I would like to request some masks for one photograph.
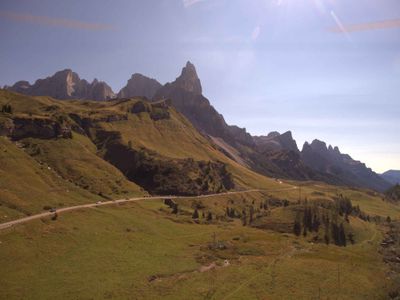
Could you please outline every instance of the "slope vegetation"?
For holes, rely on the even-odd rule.
[[[13,111],[0,113],[1,159],[1,169],[4,174],[1,181],[4,196],[0,199],[4,206],[25,214],[36,212],[42,209],[73,203],[82,203],[84,199],[113,199],[145,194],[149,192],[157,194],[172,194],[193,195],[222,192],[232,189],[244,189],[277,186],[276,182],[253,172],[233,161],[219,151],[217,146],[198,132],[187,119],[177,112],[166,102],[150,103],[143,99],[128,99],[103,102],[85,101],[57,101],[47,97],[32,97],[1,90],[0,95],[0,106],[10,106]],[[32,180],[42,181],[43,187]],[[62,198],[61,193],[66,193],[67,200]],[[11,160],[12,156],[18,156],[17,160]],[[13,214],[7,212],[7,219]],[[37,194],[30,192],[37,189]]]

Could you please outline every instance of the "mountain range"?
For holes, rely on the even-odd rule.
[[[399,184],[400,184],[400,170],[390,170],[388,171],[387,171],[382,174],[381,175],[382,178],[394,185]]]
[[[127,99],[135,97],[143,97],[155,103],[161,101],[168,100],[175,109],[186,117],[201,134],[205,137],[221,152],[244,167],[270,177],[300,180],[316,180],[334,184],[362,187],[382,191],[388,189],[393,183],[388,177],[378,175],[364,164],[353,159],[348,155],[340,152],[338,147],[327,146],[325,142],[316,139],[311,143],[306,142],[300,151],[290,131],[284,133],[272,132],[265,136],[253,136],[244,129],[236,126],[228,125],[221,114],[212,106],[210,102],[202,93],[202,86],[193,63],[187,62],[179,76],[172,82],[163,85],[156,80],[137,73],[132,75],[125,86],[118,93],[114,93],[108,84],[95,79],[92,83],[80,78],[79,75],[68,69],[56,73],[52,76],[44,79],[39,79],[32,85],[26,81],[20,81],[11,86],[3,89],[31,96],[49,96],[61,100],[78,99],[103,101],[113,99]]]

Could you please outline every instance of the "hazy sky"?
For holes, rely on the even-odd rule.
[[[139,72],[158,79],[162,83],[174,80],[188,59],[195,64],[203,85],[203,92],[229,123],[245,127],[250,133],[260,135],[276,130],[281,132],[291,130],[301,149],[303,142],[318,138],[341,149],[379,172],[389,169],[400,169],[400,0],[146,0],[70,0],[66,1],[48,0],[0,0],[0,85],[11,84],[22,79],[31,81],[51,75],[61,69],[70,68],[89,81],[96,77],[109,83],[116,92],[124,85],[132,73]]]

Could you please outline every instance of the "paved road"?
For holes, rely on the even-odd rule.
[[[268,190],[258,189],[254,189],[242,191],[238,191],[214,194],[195,196],[165,196],[143,197],[106,201],[99,203],[92,203],[74,206],[62,208],[57,209],[56,213],[59,214],[74,210],[80,209],[97,207],[109,205],[114,204],[118,204],[130,202],[134,202],[146,200],[155,200],[168,198],[173,199],[183,198],[187,199],[191,199],[212,197],[224,195],[241,194],[252,192],[276,192],[297,189],[297,187],[289,187],[291,188],[274,189]],[[19,219],[0,224],[0,230],[1,230],[20,224],[45,217],[54,216],[55,212],[46,211],[46,212],[41,213]]]

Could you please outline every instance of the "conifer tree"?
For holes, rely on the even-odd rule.
[[[296,236],[300,236],[301,234],[301,225],[299,221],[297,220],[294,222],[293,231]]]
[[[172,207],[173,210],[172,211],[173,214],[177,214],[178,212],[178,204],[174,203]]]
[[[346,247],[346,237],[344,228],[343,223],[342,223],[339,228],[339,236],[340,246],[342,246]]]

